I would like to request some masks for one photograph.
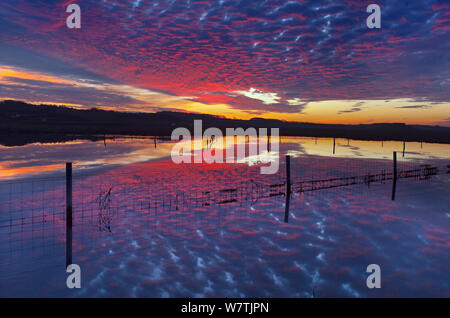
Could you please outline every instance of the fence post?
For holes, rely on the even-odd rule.
[[[286,155],[286,196],[285,215],[284,222],[287,223],[288,223],[289,213],[290,199],[291,193],[291,185],[290,166],[290,156],[288,155]]]
[[[395,152],[393,152],[393,181],[392,196],[392,200],[395,200],[396,189],[397,175],[397,153]]]
[[[333,141],[333,156],[335,154],[336,144],[336,142],[334,141],[336,141],[334,136]]]
[[[406,142],[404,140],[403,143],[403,150],[402,157],[406,156],[405,155]]]
[[[68,162],[67,164],[66,162],[66,220],[67,222],[71,227],[72,223],[72,163]]]
[[[290,157],[288,154],[286,157],[286,185],[287,195],[290,195],[291,193],[291,184],[290,167]]]
[[[72,163],[68,162],[66,165],[66,267],[72,264]]]
[[[288,223],[289,218],[290,202],[290,195],[286,195],[285,207],[285,211],[284,222],[287,223]]]

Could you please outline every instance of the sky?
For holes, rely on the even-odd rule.
[[[205,113],[243,119],[258,117],[321,123],[360,123],[393,122],[450,126],[450,2],[443,0],[402,1],[398,0],[302,0],[294,1],[270,0],[198,0],[145,1],[77,0],[56,1],[2,0],[0,4],[0,99],[15,99],[35,103],[63,104],[79,108],[95,107],[114,110],[151,112],[165,110]],[[381,28],[368,29],[366,8],[371,2],[381,6]],[[74,3],[81,7],[81,29],[68,29],[66,7]]]

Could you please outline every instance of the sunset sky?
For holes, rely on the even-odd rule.
[[[218,0],[146,1],[76,0],[61,1],[1,0],[0,5],[0,99],[15,99],[36,103],[63,104],[83,108],[95,107],[125,111],[145,111],[174,110],[206,113],[235,118],[259,117],[323,123],[354,123],[399,122],[450,126],[450,4],[449,0],[390,1],[333,0],[325,1],[309,0],[287,1],[269,0]],[[375,2],[381,6],[381,29],[369,29],[366,25],[366,6]],[[73,2],[81,6],[81,29],[69,29],[66,25],[66,7]]]

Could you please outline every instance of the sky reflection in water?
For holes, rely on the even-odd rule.
[[[353,186],[292,195],[290,204],[289,223],[284,223],[285,197],[277,196],[256,201],[244,196],[236,202],[203,206],[194,201],[206,191],[212,193],[242,185],[280,183],[285,179],[283,162],[277,175],[261,176],[258,167],[244,164],[173,165],[168,157],[171,147],[169,143],[154,145],[148,139],[118,140],[106,143],[80,142],[50,145],[33,145],[2,149],[2,178],[37,176],[36,171],[59,171],[69,155],[75,160],[73,248],[73,261],[82,267],[82,290],[68,290],[65,286],[65,251],[64,180],[48,179],[44,182],[0,183],[0,236],[2,244],[0,248],[0,296],[145,296],[149,297],[218,296],[320,297],[425,296],[450,296],[450,221],[448,175],[439,175],[429,180],[399,179],[396,201],[390,201],[392,183]],[[390,169],[393,149],[400,152],[400,168],[411,167],[424,162],[443,164],[450,156],[449,145],[406,143],[405,159],[401,155],[403,143],[353,141],[336,139],[336,155],[332,158],[332,140],[308,138],[284,138],[280,150],[295,156],[292,161],[292,179],[360,174],[373,170]],[[382,289],[369,291],[365,284],[367,264],[380,264],[382,272]],[[98,197],[111,188],[111,211],[99,218]],[[75,170],[94,165],[102,168],[109,166],[108,170],[77,177]],[[4,226],[19,214],[35,222]],[[151,203],[165,201],[165,207],[154,207]]]

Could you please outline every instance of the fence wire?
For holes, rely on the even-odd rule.
[[[170,213],[172,228],[163,228],[183,233],[183,211],[194,209],[199,211],[198,217],[214,225],[220,224],[222,216],[205,214],[211,206],[235,205],[240,206],[252,205],[263,200],[276,200],[286,205],[288,179],[290,178],[292,195],[296,196],[306,193],[321,192],[341,188],[370,187],[379,194],[390,198],[391,192],[375,185],[392,184],[395,175],[392,161],[348,158],[333,159],[314,156],[300,156],[291,159],[291,176],[286,175],[286,161],[281,161],[278,174],[270,175],[260,175],[260,165],[249,166],[245,164],[236,165],[233,169],[224,169],[219,165],[186,165],[182,166],[155,164],[154,170],[143,169],[112,171],[96,175],[78,174],[74,170],[73,185],[73,236],[83,233],[82,238],[91,242],[102,239],[96,233],[102,232],[111,233],[117,220],[122,223],[133,222],[138,217],[148,217],[151,225],[146,229],[158,232],[159,228],[158,214]],[[60,258],[66,242],[66,177],[24,180],[0,182],[0,238],[4,247],[0,253],[0,267],[11,263],[23,254],[31,255],[30,262]],[[427,182],[434,176],[449,175],[450,165],[411,162],[400,158],[397,163],[397,179]]]

